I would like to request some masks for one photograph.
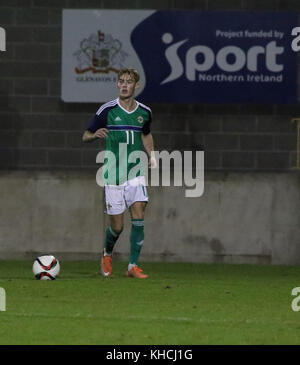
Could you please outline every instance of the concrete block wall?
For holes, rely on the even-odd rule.
[[[208,0],[162,0],[158,1],[126,0],[31,0],[9,1],[0,0],[0,25],[6,29],[7,37],[7,51],[0,54],[0,168],[5,169],[96,169],[95,157],[100,148],[99,144],[82,145],[81,136],[91,117],[98,108],[98,104],[63,103],[60,98],[61,80],[61,18],[63,8],[110,8],[147,9],[236,10],[276,11],[300,11],[300,2],[292,0],[253,1],[243,0],[212,1]],[[296,153],[296,126],[291,123],[291,118],[300,116],[300,105],[217,105],[187,104],[177,105],[151,104],[154,116],[153,133],[157,149],[180,150],[192,150],[205,148],[205,168],[209,171],[290,171],[295,167]]]
[[[146,210],[145,229],[145,240],[140,260],[147,261],[203,262],[300,265],[300,248],[299,244],[300,230],[300,180],[298,175],[287,173],[237,173],[207,172],[205,180],[205,190],[203,196],[198,198],[185,198],[185,187],[148,187],[150,200]],[[103,211],[103,189],[97,185],[93,171],[42,172],[36,171],[0,172],[0,189],[2,193],[0,208],[0,259],[34,259],[38,254],[53,253],[61,260],[74,259],[88,259],[99,260],[102,251],[107,218]],[[125,215],[125,228],[115,248],[114,257],[127,262],[129,253],[130,217],[128,211]]]

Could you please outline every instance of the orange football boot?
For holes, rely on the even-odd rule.
[[[104,277],[108,277],[112,275],[112,256],[110,255],[103,255],[101,261],[101,272]]]
[[[136,265],[137,266],[133,266],[131,270],[126,272],[126,276],[128,277],[132,277],[135,278],[144,279],[148,278],[148,275],[142,273],[143,270]]]

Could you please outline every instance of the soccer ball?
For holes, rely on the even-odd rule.
[[[37,280],[55,280],[55,278],[59,275],[60,269],[60,265],[58,260],[52,255],[43,255],[38,257],[37,257],[34,262],[32,268],[34,275]]]

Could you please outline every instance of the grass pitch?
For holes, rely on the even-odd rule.
[[[291,303],[294,298],[291,294],[292,289],[300,285],[300,268],[283,266],[262,266],[218,264],[156,263],[142,263],[141,267],[151,276],[147,281],[124,277],[127,263],[113,261],[113,278],[104,278],[99,275],[98,262],[61,262],[61,275],[56,281],[38,281],[34,279],[31,269],[32,261],[0,261],[0,286],[6,290],[6,312],[0,312],[0,344],[45,344],[70,345],[75,344],[90,345],[174,345],[229,344],[233,345],[248,344],[300,344],[300,312],[294,312],[291,307]]]

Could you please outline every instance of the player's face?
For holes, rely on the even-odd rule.
[[[119,79],[117,85],[117,86],[119,90],[119,95],[121,99],[128,99],[132,97],[133,97],[135,90],[138,86],[138,83],[136,83],[133,77],[129,74],[123,74]]]

